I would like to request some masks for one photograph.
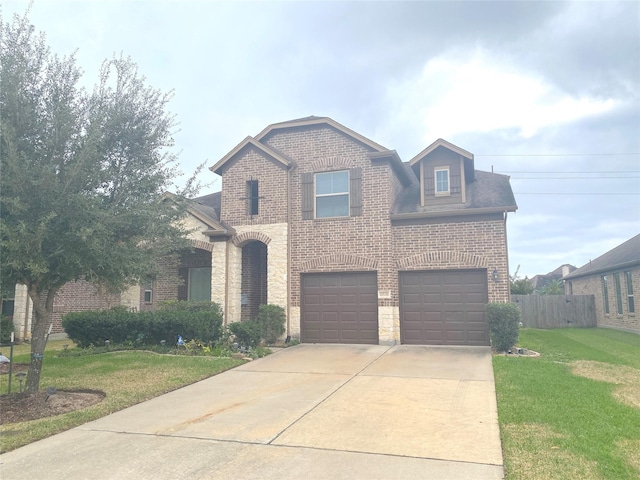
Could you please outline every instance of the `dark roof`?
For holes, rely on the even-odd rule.
[[[640,264],[640,233],[625,242],[593,260],[564,277],[564,279],[569,279],[592,275],[634,266]]]
[[[536,290],[541,288],[549,284],[554,281],[560,281],[563,277],[563,271],[568,270],[570,273],[576,270],[575,266],[568,264],[563,264],[554,270],[544,275],[540,275],[540,274],[533,276],[530,280]]]
[[[217,192],[192,199],[192,207],[202,214],[209,218],[218,222],[220,221],[221,192]]]
[[[397,197],[392,214],[417,214],[422,213],[429,214],[441,211],[444,215],[448,212],[461,211],[468,211],[472,214],[474,209],[484,209],[515,211],[517,206],[509,181],[509,176],[475,170],[475,181],[466,185],[466,203],[434,206],[420,206],[420,184],[414,184],[404,189]]]

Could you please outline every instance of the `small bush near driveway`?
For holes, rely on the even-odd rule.
[[[491,344],[493,349],[498,352],[506,352],[518,342],[520,315],[520,310],[513,303],[491,303],[486,306],[490,332]]]

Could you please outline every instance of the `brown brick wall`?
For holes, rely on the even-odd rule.
[[[640,334],[640,267],[598,273],[596,275],[568,280],[571,284],[572,295],[594,295],[595,299],[597,325],[634,331]],[[629,312],[629,304],[627,292],[626,271],[632,271],[632,284],[634,296],[635,313]],[[619,273],[622,299],[622,314],[617,314],[617,304],[614,273]],[[609,314],[605,314],[604,303],[604,297],[601,276],[607,274],[608,282]]]
[[[271,147],[293,159],[298,164],[291,174],[291,302],[293,306],[299,306],[300,284],[300,273],[311,271],[360,271],[368,269],[359,262],[335,262],[330,258],[336,254],[348,254],[375,262],[377,266],[379,288],[390,288],[393,281],[390,253],[391,230],[389,214],[394,186],[390,166],[383,162],[372,165],[368,155],[372,150],[328,126],[313,126],[273,133],[265,139]],[[362,215],[341,218],[302,220],[302,191],[299,179],[304,172],[314,173],[347,169],[355,167],[362,167]]]
[[[285,167],[267,158],[254,147],[248,147],[245,152],[224,169],[222,177],[221,219],[231,226],[276,223],[287,223],[287,171]],[[259,198],[257,215],[250,215],[249,208],[247,180],[258,180]]]
[[[72,312],[107,309],[121,304],[119,295],[110,295],[100,291],[97,287],[83,280],[66,283],[59,291],[54,300],[54,308],[52,333],[60,333],[64,331],[61,320],[63,315]]]
[[[180,278],[180,273],[184,273],[181,269],[200,267],[211,267],[211,252],[196,248],[189,251],[183,252],[178,259],[168,257],[162,261],[160,268],[163,273],[159,274],[156,279],[152,283],[153,290],[152,295],[152,302],[147,304],[144,300],[144,293],[145,289],[143,284],[140,290],[139,311],[150,311],[156,309],[163,302],[181,299],[181,289],[183,289],[182,296],[186,295],[186,282]]]
[[[398,270],[460,269],[475,268],[487,269],[489,296],[489,302],[507,302],[509,298],[508,270],[506,252],[506,233],[504,221],[500,218],[493,220],[485,220],[478,222],[456,222],[437,224],[393,226],[393,254]],[[493,282],[492,273],[495,268],[498,272],[499,282]],[[397,302],[397,288],[393,288],[394,298]]]

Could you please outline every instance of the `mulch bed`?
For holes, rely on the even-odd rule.
[[[45,389],[35,394],[15,393],[0,396],[0,425],[27,421],[54,416],[88,407],[102,401],[105,396],[104,392],[88,390],[76,391],[64,391],[60,390],[50,396]]]

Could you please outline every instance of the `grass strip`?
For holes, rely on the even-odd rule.
[[[599,478],[606,479],[640,479],[640,471],[637,466],[637,448],[640,444],[640,410],[620,400],[614,393],[621,383],[632,389],[637,380],[640,367],[640,336],[607,329],[570,329],[544,330],[522,329],[520,336],[520,346],[542,353],[540,358],[495,356],[493,361],[506,475],[508,480],[531,479]],[[577,375],[573,371],[577,365],[588,366],[592,371],[600,369],[598,375],[586,374],[600,380]],[[618,365],[616,378],[610,378],[600,373]]]
[[[160,355],[149,352],[127,351],[80,356],[57,356],[63,343],[51,342],[46,352],[41,381],[42,389],[52,385],[59,390],[100,390],[107,394],[102,402],[84,409],[48,418],[0,426],[0,453],[8,451],[99,418],[138,403],[217,374],[242,364],[243,360],[224,357]],[[19,352],[14,358],[15,363],[28,363],[28,353]],[[0,392],[7,393],[7,375],[0,377]],[[18,385],[16,381],[11,388],[17,392]]]

